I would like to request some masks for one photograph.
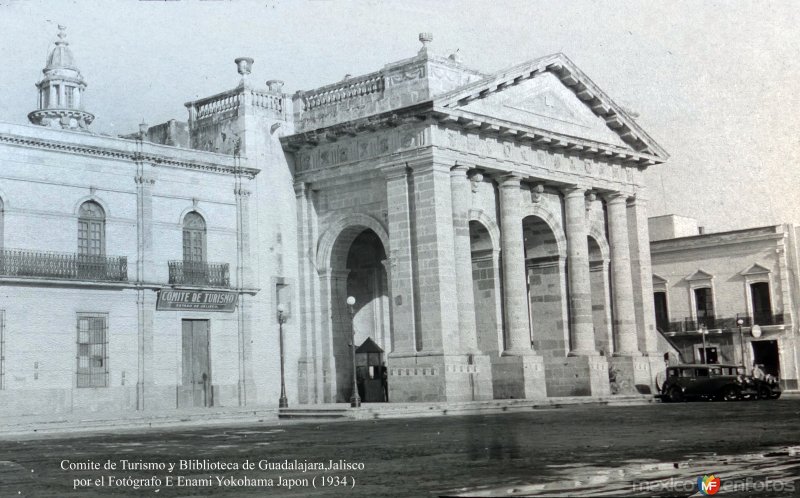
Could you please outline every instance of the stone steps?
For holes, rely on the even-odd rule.
[[[587,404],[617,406],[634,406],[656,402],[652,395],[615,395],[599,397],[573,397],[551,398],[539,400],[500,400],[450,403],[365,403],[359,408],[352,408],[346,403],[336,404],[304,405],[280,409],[278,415],[279,419],[351,419],[356,420],[375,419],[408,418],[453,415],[468,415],[526,411],[546,409],[556,409],[570,406]]]

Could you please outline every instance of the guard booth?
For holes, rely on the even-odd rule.
[[[384,402],[388,401],[384,387],[387,380],[385,377],[386,371],[383,360],[384,352],[369,336],[356,350],[355,354],[356,358],[356,371],[359,394],[363,402]]]

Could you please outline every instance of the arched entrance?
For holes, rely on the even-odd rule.
[[[596,350],[604,352],[608,357],[613,351],[613,339],[610,325],[611,321],[611,315],[608,276],[608,261],[597,240],[593,235],[587,236],[590,277],[592,316]]]
[[[336,402],[347,402],[352,395],[353,358],[350,346],[354,332],[356,346],[360,345],[369,337],[386,352],[392,351],[390,324],[387,272],[385,266],[386,252],[380,237],[371,229],[360,227],[345,229],[338,237],[331,251],[331,296],[330,300],[332,345],[336,384]],[[346,302],[348,295],[355,298],[354,312],[351,331],[350,313]]]
[[[528,289],[528,297],[531,328],[534,349],[544,356],[565,356],[568,350],[566,319],[564,301],[566,294],[566,285],[563,256],[560,252],[555,233],[542,218],[532,215],[524,218],[522,222]]]
[[[485,225],[479,221],[473,220],[469,222],[474,306],[479,351],[487,353],[497,353],[503,350],[502,325],[500,312],[502,299],[501,292],[498,252],[495,248],[489,231]],[[463,264],[461,261],[455,264]]]

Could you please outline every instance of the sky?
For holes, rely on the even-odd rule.
[[[272,0],[250,1],[0,0],[0,121],[27,123],[26,115],[36,107],[36,87],[59,24],[67,26],[67,39],[88,86],[85,96],[86,109],[96,115],[93,131],[115,135],[135,131],[141,120],[154,125],[172,118],[186,120],[185,102],[232,88],[240,81],[233,60],[241,55],[254,58],[253,81],[260,83],[272,78],[285,81],[284,92],[293,93],[379,69],[385,64],[415,55],[419,47],[418,32],[433,32],[432,48],[446,55],[458,50],[464,63],[487,73],[556,52],[564,52],[618,104],[639,116],[635,119],[671,156],[667,163],[649,168],[645,176],[650,199],[649,215],[676,214],[693,217],[710,232],[787,222],[800,224],[800,146],[800,1],[544,1],[502,0],[484,1]]]

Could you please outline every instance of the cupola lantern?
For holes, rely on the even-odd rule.
[[[34,124],[55,128],[79,130],[85,130],[94,119],[94,115],[83,110],[83,93],[87,85],[75,63],[73,55],[66,40],[66,27],[59,25],[58,39],[48,56],[46,65],[43,70],[44,78],[36,84],[38,92],[38,109],[28,114],[29,121]]]

